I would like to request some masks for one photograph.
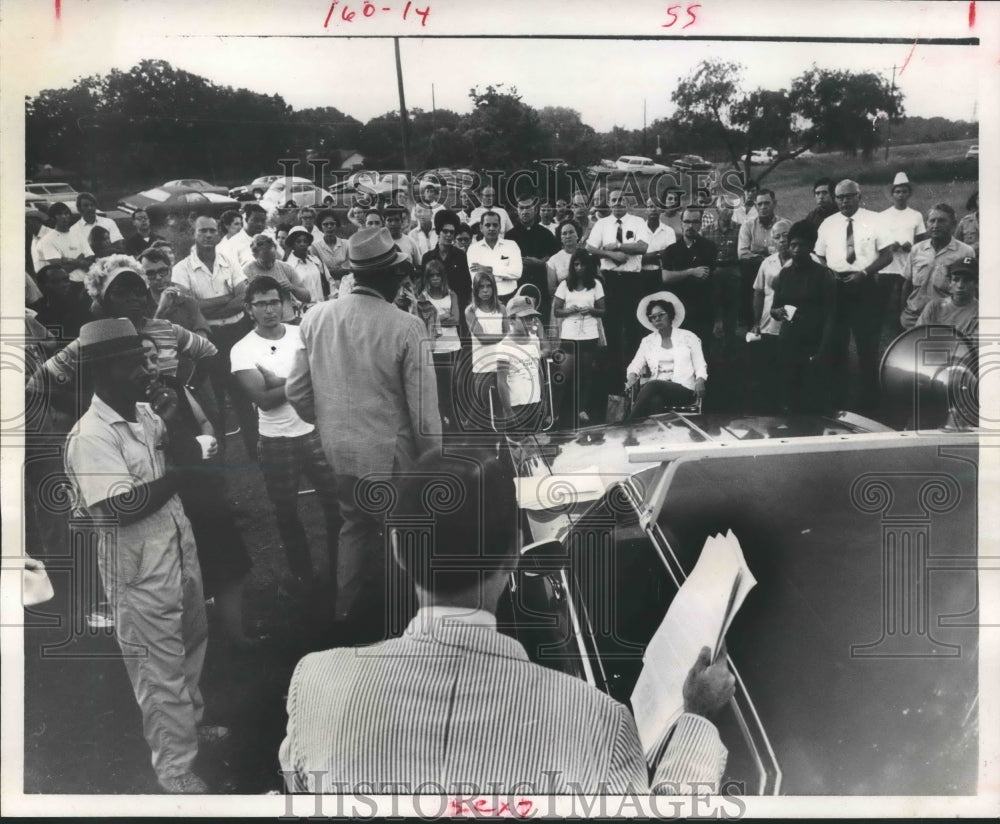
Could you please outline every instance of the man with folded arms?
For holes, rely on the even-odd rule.
[[[472,243],[468,251],[467,257],[470,274],[473,279],[481,271],[487,272],[493,275],[497,286],[497,294],[502,303],[506,304],[514,294],[523,271],[521,251],[516,243],[501,237],[501,220],[496,212],[484,212],[479,219],[484,239]]]

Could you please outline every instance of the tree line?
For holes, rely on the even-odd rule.
[[[572,108],[551,106],[535,109],[524,102],[517,89],[500,84],[470,89],[471,111],[463,115],[446,109],[409,111],[407,160],[410,168],[459,167],[513,169],[543,158],[561,158],[574,167],[625,154],[654,155],[657,145],[669,155],[694,152],[742,169],[753,149],[770,145],[781,152],[774,166],[804,150],[843,151],[870,158],[885,138],[879,120],[893,125],[893,142],[900,143],[907,128],[902,93],[877,74],[810,68],[795,79],[787,90],[746,89],[742,65],[717,59],[700,62],[673,90],[663,92],[676,107],[675,113],[643,130],[614,129],[599,134]],[[44,164],[71,170],[95,187],[183,176],[233,182],[276,171],[279,158],[330,158],[332,168],[340,167],[338,150],[358,149],[369,168],[403,168],[402,132],[398,111],[389,111],[364,123],[332,106],[295,110],[280,97],[220,85],[159,60],[144,60],[129,70],[78,79],[70,88],[47,90],[26,99],[26,174]],[[967,136],[975,125],[938,119],[912,118],[910,132],[929,140]]]

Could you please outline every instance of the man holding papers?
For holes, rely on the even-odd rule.
[[[626,794],[703,792],[720,781],[728,754],[708,716],[729,700],[735,688],[723,654],[714,665],[710,648],[703,648],[690,671],[681,670],[683,712],[656,742],[653,754],[644,754],[636,724],[628,708],[579,679],[533,664],[519,642],[497,631],[495,609],[519,560],[515,484],[510,464],[491,455],[476,459],[427,455],[410,473],[398,479],[398,495],[389,528],[393,556],[415,584],[421,609],[402,637],[361,649],[335,649],[308,655],[297,665],[288,693],[288,728],[279,756],[291,792],[330,792],[338,785],[405,783],[412,788],[428,781],[452,794],[467,786],[533,789],[542,794],[580,791],[614,795]]]

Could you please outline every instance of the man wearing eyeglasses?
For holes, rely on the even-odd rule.
[[[444,264],[447,287],[456,293],[461,314],[460,325],[464,323],[464,312],[471,298],[471,286],[472,282],[466,253],[454,244],[458,229],[461,224],[457,214],[449,209],[443,208],[434,215],[435,230],[437,234],[437,245],[421,257],[418,271],[423,272],[430,261],[439,260]],[[406,253],[406,249],[396,241],[401,251]],[[461,326],[462,335],[466,333],[463,325]]]
[[[587,237],[586,250],[599,258],[606,294],[606,331],[611,362],[624,365],[638,346],[643,330],[635,320],[635,312],[640,299],[655,290],[656,286],[642,271],[642,257],[647,251],[652,235],[644,219],[628,212],[628,201],[623,190],[613,190],[608,195],[607,202],[612,213],[597,220]],[[599,203],[604,198],[599,192],[594,197]]]
[[[835,187],[835,201],[839,212],[826,218],[820,226],[815,251],[819,261],[833,271],[838,283],[837,294],[838,308],[833,347],[834,385],[840,394],[836,400],[841,407],[847,404],[849,340],[853,333],[859,363],[858,412],[872,412],[877,398],[877,378],[881,313],[877,274],[891,261],[893,238],[887,235],[884,225],[876,213],[860,208],[861,192],[859,184],[846,178]]]
[[[336,579],[338,537],[342,521],[336,495],[336,479],[323,450],[319,435],[314,425],[303,420],[288,401],[284,385],[298,351],[304,349],[299,327],[281,322],[285,290],[274,277],[263,275],[251,280],[246,291],[246,309],[254,321],[254,329],[233,346],[230,356],[232,373],[242,390],[257,406],[259,438],[257,452],[268,496],[274,506],[277,524],[293,579],[293,588],[302,591],[312,584],[315,575],[305,531],[298,514],[298,489],[300,476],[305,475],[316,489],[325,517],[331,578]]]
[[[683,236],[662,253],[662,283],[679,298],[685,307],[685,320],[682,327],[691,331],[704,343],[711,339],[714,324],[713,279],[719,251],[714,244],[700,235],[703,215],[699,209],[685,208],[682,214]]]

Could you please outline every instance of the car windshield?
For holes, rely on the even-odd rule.
[[[76,194],[75,190],[67,184],[46,184],[45,190],[50,194]]]
[[[167,200],[171,197],[171,192],[165,190],[161,188],[154,188],[156,189],[147,190],[140,193],[140,196],[142,196],[158,202],[163,202]]]

